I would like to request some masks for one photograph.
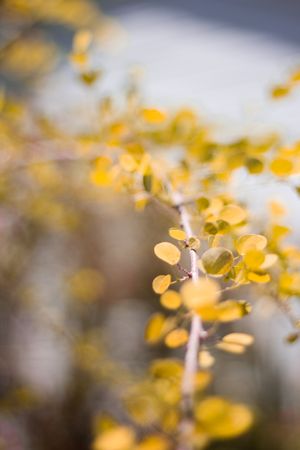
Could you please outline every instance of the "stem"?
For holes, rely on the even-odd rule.
[[[193,450],[193,445],[191,441],[191,435],[193,431],[194,423],[194,414],[193,410],[194,402],[194,390],[195,378],[198,367],[198,355],[201,339],[205,338],[207,334],[204,330],[200,316],[197,314],[193,314],[192,317],[189,338],[184,364],[184,369],[181,388],[182,396],[182,417],[180,425],[180,439],[179,450]],[[189,214],[183,202],[180,194],[176,193],[173,195],[173,199],[180,217],[181,225],[186,234],[188,239],[194,235],[191,227]],[[190,261],[190,268],[191,278],[195,283],[199,279],[198,256],[194,250],[190,249],[189,251]]]

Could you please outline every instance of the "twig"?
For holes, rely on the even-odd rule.
[[[193,445],[190,441],[194,426],[194,394],[195,378],[198,367],[198,354],[201,340],[206,338],[207,334],[203,327],[201,319],[199,315],[194,313],[192,316],[190,332],[184,364],[184,369],[181,388],[182,396],[182,417],[180,425],[180,433],[179,446],[178,450],[193,450]],[[190,222],[190,218],[187,210],[184,205],[180,194],[174,193],[172,198],[180,217],[181,225],[188,238],[192,237],[193,233]],[[196,252],[191,249],[189,250],[191,279],[195,282],[199,279],[198,256]]]

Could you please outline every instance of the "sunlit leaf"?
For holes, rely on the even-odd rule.
[[[245,406],[241,404],[233,404],[220,397],[208,397],[199,403],[196,408],[196,418],[203,427],[212,437],[220,439],[232,438],[241,435],[249,429],[253,421],[253,417],[251,411]]]
[[[216,346],[219,349],[229,353],[237,354],[241,354],[245,352],[245,346],[235,343],[229,343],[221,341],[222,342],[217,343]]]
[[[265,254],[261,251],[252,249],[247,252],[244,256],[244,262],[248,269],[253,270],[258,270],[264,262],[265,260]]]
[[[290,295],[300,295],[300,272],[282,272],[284,273],[280,274],[279,281],[279,288],[281,292]]]
[[[161,338],[164,327],[165,322],[165,318],[164,314],[156,313],[151,316],[151,317],[148,322],[145,331],[145,340],[150,344],[154,344],[158,342]]]
[[[181,292],[184,304],[190,309],[197,311],[198,308],[205,307],[213,305],[218,301],[220,296],[220,292],[219,285],[214,281],[210,279],[206,278],[201,278],[195,282],[192,280],[187,281],[182,285]]]
[[[174,265],[178,263],[180,259],[181,254],[179,249],[174,245],[168,242],[161,242],[154,247],[154,252],[157,257],[171,265]]]
[[[167,450],[170,448],[171,444],[167,439],[167,438],[161,435],[150,435],[146,437],[141,441],[141,442],[134,447],[134,450]]]
[[[207,369],[214,365],[215,359],[211,354],[211,353],[205,350],[203,350],[199,352],[199,356],[198,360],[199,362],[199,366],[203,369]]]
[[[227,343],[231,343],[238,344],[245,346],[251,346],[254,341],[254,339],[252,335],[244,333],[235,333],[237,332],[228,334],[222,338],[222,341]]]
[[[185,344],[188,340],[188,333],[185,329],[181,328],[179,328],[170,332],[165,338],[165,343],[168,347],[172,348],[176,348]]]
[[[272,95],[273,99],[280,99],[289,95],[290,93],[290,87],[291,86],[282,84],[283,85],[278,85],[273,88],[271,92],[271,97]]]
[[[219,217],[221,219],[227,222],[231,225],[237,225],[242,222],[246,219],[247,215],[246,211],[242,208],[236,205],[232,204],[228,205],[226,205],[221,211]]]
[[[240,255],[244,255],[250,251],[253,250],[260,251],[264,249],[267,245],[267,240],[265,236],[254,234],[249,234],[239,237],[235,244],[236,249]]]
[[[165,121],[166,119],[166,114],[162,111],[155,109],[143,109],[142,112],[142,117],[144,120],[146,122],[150,124],[159,124]]]
[[[107,430],[101,434],[94,440],[93,445],[93,450],[130,450],[134,444],[135,440],[135,435],[132,429],[128,427],[123,426],[119,426],[111,429]]]
[[[240,319],[251,312],[251,308],[250,304],[245,301],[241,300],[226,300],[216,305],[217,313],[217,319],[221,322],[228,322]]]
[[[185,231],[181,229],[177,228],[170,228],[169,231],[169,236],[173,238],[180,241],[185,240],[187,237]]]
[[[254,283],[263,284],[268,283],[270,280],[271,279],[269,274],[265,273],[261,273],[249,272],[247,275],[248,280],[254,282]]]
[[[172,359],[168,358],[170,359],[157,359],[153,361],[152,362],[150,366],[150,373],[154,376],[160,378],[172,378],[181,379],[181,378],[183,371],[183,366],[181,361],[173,358]]]
[[[207,388],[207,386],[211,383],[212,379],[212,373],[206,370],[201,370],[197,372],[195,376],[195,388],[197,391],[201,391]],[[204,367],[201,367],[201,362],[199,367],[204,369]]]
[[[265,255],[265,257],[264,261],[260,266],[260,270],[264,271],[270,268],[276,264],[278,260],[278,255],[273,253],[271,254],[272,253]]]
[[[282,158],[277,158],[272,161],[272,162],[270,166],[270,170],[276,175],[281,177],[282,176],[287,176],[291,174],[293,169],[293,164],[290,160]]]
[[[123,153],[120,157],[120,164],[123,169],[129,172],[132,172],[136,170],[138,166],[137,162],[136,161],[133,156],[127,153]]]
[[[170,286],[171,280],[171,275],[167,274],[169,275],[160,275],[156,277],[155,278],[152,283],[152,287],[155,293],[159,294],[163,294],[168,288]]]
[[[180,307],[181,303],[182,303],[180,294],[177,292],[173,290],[166,290],[160,298],[160,302],[163,307],[170,310],[174,310]]]
[[[82,29],[78,31],[74,34],[73,41],[73,50],[76,52],[83,52],[87,51],[92,41],[93,36],[92,35],[91,31],[86,29]]]

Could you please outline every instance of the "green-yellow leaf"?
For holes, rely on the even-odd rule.
[[[225,248],[221,247],[215,247],[209,249],[205,251],[201,258],[203,266],[206,272],[212,275],[223,275],[230,271],[233,263],[233,256],[231,252]]]

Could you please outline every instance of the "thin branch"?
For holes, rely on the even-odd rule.
[[[182,396],[182,418],[180,426],[180,439],[179,450],[192,450],[193,446],[191,442],[191,436],[194,426],[194,394],[195,378],[198,368],[198,354],[201,340],[206,338],[207,334],[203,327],[201,319],[198,314],[193,314],[192,317],[189,338],[184,364],[184,369],[181,388]],[[180,194],[174,193],[172,196],[173,200],[180,217],[181,225],[188,238],[192,237],[194,234],[191,227],[189,213],[184,205]],[[199,279],[198,256],[196,252],[191,249],[189,250],[190,264],[191,279],[195,282]]]

